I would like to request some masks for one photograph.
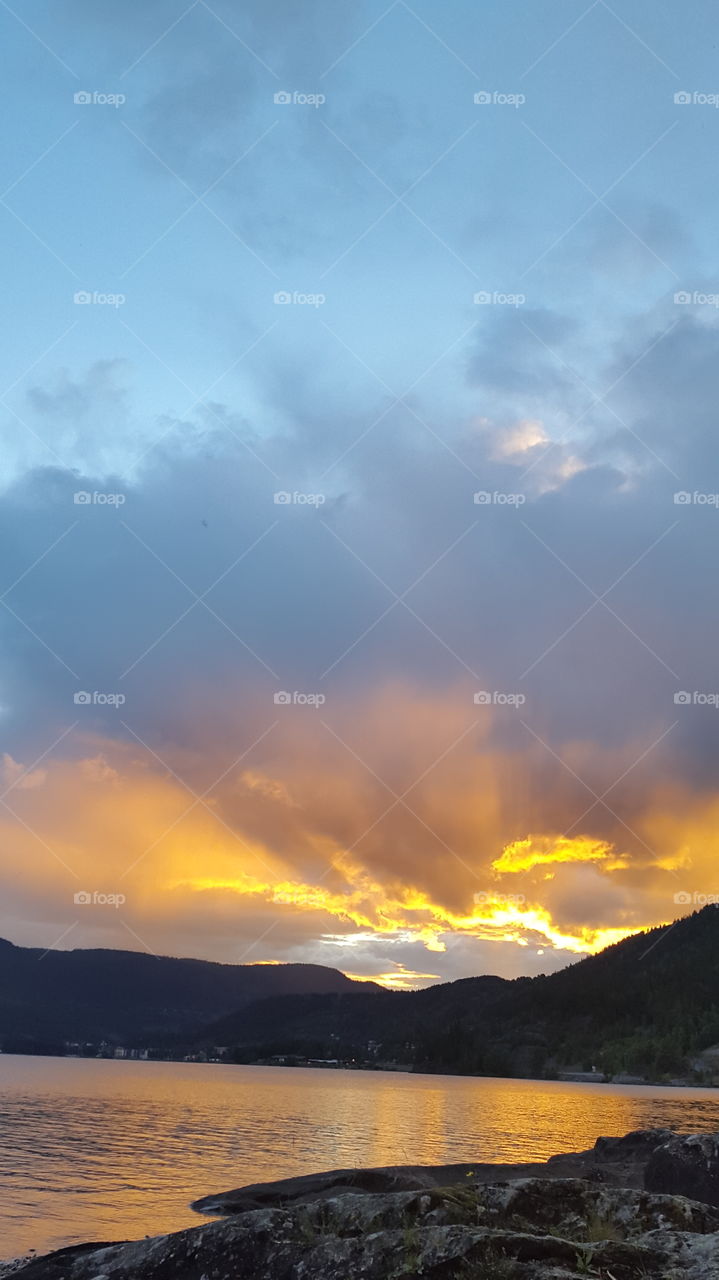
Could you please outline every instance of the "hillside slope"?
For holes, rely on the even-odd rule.
[[[551,1075],[564,1068],[633,1073],[657,1080],[687,1073],[696,1054],[719,1041],[719,910],[710,906],[671,925],[637,935],[551,975],[510,980],[488,976],[464,979],[414,992],[394,992],[349,979],[336,970],[312,965],[236,966],[118,951],[96,950],[46,953],[0,941],[0,1047],[6,1050],[61,1048],[64,1041],[107,1041],[132,1047],[152,1046],[174,1056],[226,1045],[235,1061],[248,1062],[282,1053],[308,1057],[393,1061],[427,1071],[498,1075]]]
[[[367,990],[367,984],[352,981],[336,970],[315,965],[232,965],[112,950],[41,951],[0,940],[0,1048],[36,1042],[93,1041],[107,1040],[112,1043],[145,1043],[185,1031],[194,1034],[205,1024],[253,1002],[278,995],[291,999],[312,993],[329,994]]]
[[[285,1051],[320,1056],[365,1057],[369,1039],[380,1043],[382,1059],[410,1063],[423,1070],[491,1074],[550,1075],[564,1066],[615,1074],[626,1071],[656,1078],[684,1072],[694,1055],[719,1040],[719,910],[710,906],[669,926],[638,934],[549,976],[508,981],[489,977],[465,979],[415,992],[362,993],[348,1001],[342,994],[304,996],[293,1002],[279,996],[255,1003],[197,1032],[196,1043],[213,1036],[216,1042],[235,1046],[238,1061]]]

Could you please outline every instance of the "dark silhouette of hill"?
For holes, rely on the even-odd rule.
[[[390,991],[364,983],[365,991],[339,992],[328,995],[304,995],[294,998],[278,996],[258,1001],[205,1027],[198,1037],[201,1043],[250,1048],[260,1056],[287,1052],[308,1053],[312,1056],[365,1056],[369,1040],[381,1040],[405,1061],[409,1061],[407,1045],[413,1043],[430,1018],[443,1025],[453,1016],[480,1016],[511,983],[498,977],[488,976],[462,980],[414,992]]]
[[[710,906],[667,927],[640,933],[551,975],[507,980],[490,976],[469,978],[413,992],[392,992],[371,984],[352,981],[336,970],[313,965],[237,966],[117,951],[97,950],[46,953],[0,941],[0,1047],[39,1051],[71,1040],[154,1047],[177,1055],[226,1045],[236,1062],[284,1054],[308,1057],[393,1061],[425,1070],[484,1074],[551,1075],[561,1068],[635,1073],[654,1079],[685,1073],[696,1055],[719,1040],[719,911]]]
[[[383,992],[302,996],[295,1000],[279,996],[255,1003],[207,1027],[196,1039],[235,1046],[237,1061],[284,1052],[317,1056],[366,1056],[368,1040],[381,1043],[381,1058],[412,1064],[423,1070],[473,1073],[549,1075],[564,1066],[613,1074],[629,1072],[656,1078],[683,1072],[694,1055],[719,1040],[719,911],[710,906],[669,926],[642,932],[551,975],[507,981],[494,977],[471,978],[414,992]]]
[[[0,939],[0,1048],[68,1041],[102,1041],[118,1044],[161,1042],[169,1035],[196,1033],[203,1025],[253,1002],[278,995],[293,999],[311,993],[329,994],[367,989],[367,984],[352,981],[336,970],[309,964],[269,965],[233,965],[104,949],[63,951],[19,947]]]

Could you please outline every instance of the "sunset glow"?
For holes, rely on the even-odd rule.
[[[652,6],[626,26],[602,4],[552,33],[534,9],[517,25],[500,3],[481,17],[466,3],[436,13],[328,4],[223,6],[170,14],[174,0],[113,6],[80,0],[82,41],[69,41],[60,11],[32,0],[36,21],[5,16],[19,58],[45,58],[29,108],[27,77],[11,90],[6,164],[8,256],[3,422],[0,812],[0,936],[47,947],[118,947],[244,963],[313,961],[399,987],[492,972],[511,977],[552,971],[693,908],[694,896],[717,892],[719,693],[715,688],[716,434],[718,311],[706,272],[716,237],[704,186],[710,111],[681,95],[653,47],[667,35]]]

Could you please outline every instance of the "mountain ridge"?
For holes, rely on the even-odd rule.
[[[5,1051],[63,1052],[68,1041],[155,1049],[161,1057],[214,1056],[221,1045],[232,1062],[328,1060],[403,1066],[420,1071],[484,1075],[556,1076],[560,1071],[596,1073],[601,1078],[630,1073],[649,1079],[666,1080],[681,1075],[701,1083],[715,1080],[696,1063],[704,1051],[719,1042],[719,915],[712,905],[667,925],[640,932],[552,974],[506,979],[491,975],[464,978],[415,991],[394,991],[349,978],[338,970],[312,965],[238,965],[101,949],[44,952],[0,940],[0,1047]]]
[[[549,975],[503,979],[487,975],[409,992],[380,993],[369,1002],[356,994],[349,1003],[341,996],[307,997],[291,1003],[281,998],[258,1003],[207,1028],[232,1047],[235,1061],[250,1061],[270,1055],[285,1054],[351,1059],[365,1054],[368,1040],[381,1043],[381,1059],[402,1063],[421,1071],[487,1075],[555,1076],[561,1071],[596,1073],[599,1079],[628,1074],[659,1081],[688,1075],[698,1083],[714,1081],[714,1072],[695,1064],[704,1050],[719,1042],[719,915],[712,905],[670,924],[642,931]],[[201,1032],[194,1042],[206,1043]]]
[[[112,1044],[152,1040],[182,1033],[190,1034],[204,1024],[270,995],[324,994],[366,988],[367,984],[352,981],[337,969],[309,964],[267,965],[225,963],[102,948],[63,950],[22,947],[0,938],[0,1045],[6,1052],[8,1042],[106,1040]]]

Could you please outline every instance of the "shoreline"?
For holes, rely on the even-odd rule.
[[[495,1280],[547,1280],[559,1274],[569,1280],[592,1274],[611,1274],[617,1280],[664,1274],[696,1280],[719,1276],[719,1134],[679,1136],[669,1129],[649,1129],[599,1139],[589,1151],[557,1154],[540,1164],[463,1164],[344,1169],[243,1186],[194,1200],[192,1208],[215,1219],[172,1234],[113,1244],[91,1243],[68,1247],[40,1257],[24,1256],[0,1265],[0,1277],[15,1276],[20,1280],[180,1280],[197,1280],[208,1274],[215,1280],[334,1280],[385,1280],[389,1277],[465,1280],[491,1276]]]
[[[203,1067],[256,1068],[295,1072],[299,1071],[400,1076],[414,1076],[422,1078],[513,1081],[537,1084],[570,1084],[611,1086],[619,1088],[657,1088],[661,1089],[716,1092],[719,1088],[719,1081],[695,1083],[684,1079],[641,1079],[628,1074],[624,1077],[609,1077],[600,1073],[566,1071],[550,1077],[517,1075],[506,1076],[488,1075],[446,1070],[440,1071],[416,1070],[408,1064],[396,1065],[389,1064],[380,1066],[322,1065],[315,1062],[303,1064],[276,1063],[264,1060],[248,1063],[239,1063],[217,1060],[201,1062],[175,1058],[118,1058],[107,1056],[90,1056],[67,1054],[37,1054],[0,1051],[0,1058],[25,1058],[42,1061],[63,1061],[96,1063],[105,1062],[124,1066],[133,1065],[145,1066],[168,1065],[187,1067]]]

